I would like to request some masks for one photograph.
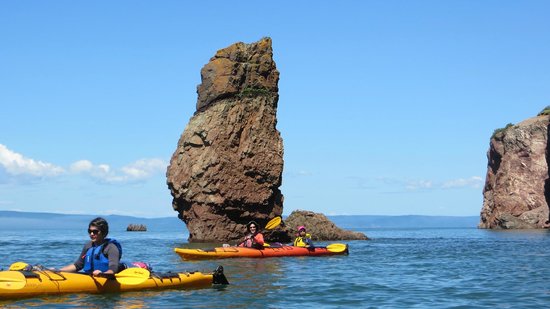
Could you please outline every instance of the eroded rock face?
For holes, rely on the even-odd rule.
[[[366,240],[369,238],[364,234],[359,232],[347,231],[338,227],[324,215],[319,213],[315,213],[311,211],[297,210],[292,212],[290,216],[285,221],[285,225],[289,232],[293,234],[293,238],[297,232],[297,226],[305,226],[307,230],[312,236],[312,240],[323,240],[327,241],[332,240]]]
[[[491,139],[488,154],[488,167],[485,186],[483,193],[483,207],[481,211],[481,217],[480,228],[503,228],[510,229],[543,228],[549,216],[549,203],[550,190],[548,164],[548,136],[549,116],[538,116],[524,121],[514,126],[509,127],[494,135]]]
[[[258,94],[269,95],[276,99],[270,102],[276,107],[278,99],[278,87],[279,73],[273,60],[272,46],[272,42],[270,38],[265,38],[253,44],[236,43],[224,49],[219,50],[209,63],[204,66],[201,71],[201,83],[197,88],[198,97],[197,106],[197,111],[205,110],[209,105],[223,99],[238,96],[253,96]]]
[[[279,75],[272,57],[271,39],[265,38],[253,44],[237,43],[219,51],[201,71],[202,82],[197,89],[198,94],[197,109],[180,138],[167,171],[167,183],[173,197],[173,208],[186,224],[190,234],[189,241],[200,242],[226,242],[242,238],[248,222],[254,219],[262,227],[272,218],[282,214],[283,196],[280,191],[283,167],[283,145],[281,136],[276,127],[277,121],[278,85]]]

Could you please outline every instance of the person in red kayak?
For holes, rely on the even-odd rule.
[[[102,273],[105,274],[116,274],[119,270],[120,258],[122,254],[122,249],[120,244],[114,239],[106,238],[109,231],[108,222],[104,219],[99,217],[94,219],[89,223],[88,230],[90,241],[85,244],[81,253],[75,262],[60,269],[60,271],[71,272],[76,272],[82,270],[86,273],[96,276]]]
[[[264,241],[263,234],[258,231],[258,225],[255,221],[251,221],[246,225],[247,229],[247,234],[244,239],[238,246],[242,247],[246,247],[260,249],[264,247]]]
[[[305,226],[299,226],[298,228],[298,232],[297,236],[294,241],[294,246],[299,247],[307,247],[305,248],[313,247],[313,243],[311,239],[311,234],[307,233],[306,230]]]

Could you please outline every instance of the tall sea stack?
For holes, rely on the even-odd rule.
[[[187,225],[190,242],[229,241],[241,238],[249,221],[256,220],[262,227],[272,218],[282,214],[283,196],[279,188],[282,182],[283,160],[283,141],[276,127],[277,121],[278,87],[279,73],[273,60],[272,43],[270,38],[264,38],[253,44],[237,43],[218,51],[201,70],[201,83],[197,88],[198,98],[195,112],[181,136],[167,171],[167,183],[173,197],[173,208]]]
[[[483,192],[483,205],[479,227],[484,228],[524,229],[533,228],[544,228],[548,226],[550,194],[549,163],[548,139],[550,118],[547,114],[550,109],[547,108],[536,117],[528,119],[515,125],[510,124],[505,128],[496,130],[490,141],[490,148],[487,155],[488,159],[488,167],[485,186]]]

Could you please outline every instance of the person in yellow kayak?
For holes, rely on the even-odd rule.
[[[105,237],[108,235],[109,229],[107,221],[101,217],[97,217],[90,222],[88,228],[88,233],[91,240],[85,244],[77,260],[72,264],[62,267],[59,271],[72,272],[77,272],[81,270],[86,273],[96,276],[100,274],[116,274],[119,270],[120,259],[122,254],[122,248],[119,242],[114,239]]]
[[[241,247],[246,247],[260,249],[264,247],[264,239],[263,234],[258,231],[258,225],[255,221],[251,221],[246,225],[247,229],[247,233],[244,239],[238,246]]]
[[[298,229],[298,233],[293,245],[297,247],[305,247],[310,248],[308,247],[313,247],[313,243],[311,239],[311,234],[307,233],[305,226],[299,226]]]

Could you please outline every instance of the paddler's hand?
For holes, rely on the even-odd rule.
[[[110,269],[104,272],[103,272],[99,270],[94,270],[92,273],[93,276],[96,276],[109,278],[113,276],[114,274],[114,272]]]

